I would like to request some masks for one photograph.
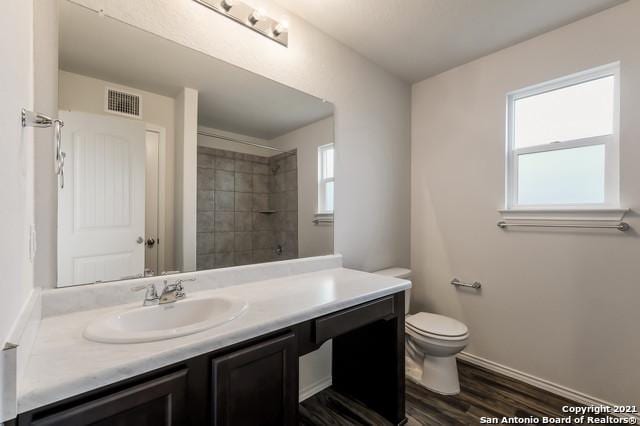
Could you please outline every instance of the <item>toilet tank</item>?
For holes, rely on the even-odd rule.
[[[396,267],[380,270],[373,273],[377,274],[397,278],[411,280],[411,270],[405,268]],[[409,314],[410,300],[410,288],[405,291],[405,315]]]

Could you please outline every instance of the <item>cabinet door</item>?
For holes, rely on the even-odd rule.
[[[185,405],[185,398],[187,383],[187,370],[182,370],[177,372],[161,377],[67,409],[38,419],[34,418],[29,424],[36,426],[62,425],[67,426],[85,425],[116,426],[134,426],[181,425],[187,423],[187,415]]]
[[[212,363],[212,418],[214,426],[237,426],[241,425],[264,426],[297,425],[298,401],[298,359],[296,351],[296,342],[294,333],[284,335],[214,359]]]

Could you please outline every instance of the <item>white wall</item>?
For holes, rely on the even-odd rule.
[[[175,218],[176,254],[177,268],[182,271],[196,271],[196,204],[197,170],[197,134],[198,92],[190,88],[186,88],[176,97],[175,142],[176,181],[175,194]]]
[[[0,171],[0,274],[0,423],[15,414],[15,383],[16,369],[15,350],[3,350],[8,336],[14,326],[18,315],[33,290],[33,266],[29,256],[29,234],[34,222],[34,183],[33,179],[34,161],[34,129],[21,127],[20,114],[21,108],[34,109],[34,47],[33,43],[34,23],[33,1],[4,1],[0,18],[0,56],[2,60],[0,67],[0,158],[3,162]]]
[[[121,20],[329,101],[335,104],[335,131],[337,148],[336,180],[341,183],[336,189],[335,249],[344,255],[345,266],[368,270],[374,270],[393,265],[409,266],[409,156],[410,90],[407,84],[394,77],[306,22],[288,13],[269,0],[247,0],[255,6],[264,6],[271,16],[290,15],[289,47],[285,48],[192,1],[161,0],[142,2],[123,0],[72,0],[97,10],[103,8],[105,14]]]
[[[315,256],[332,253],[334,226],[325,224],[316,225],[312,221],[317,210],[318,182],[318,156],[317,147],[334,142],[334,122],[332,116],[316,122],[271,140],[269,144],[286,151],[297,149],[298,203],[298,242],[299,257]],[[336,186],[341,185],[343,182],[336,182]]]
[[[426,310],[450,315],[463,321],[470,327],[471,341],[467,352],[610,402],[640,404],[640,340],[638,336],[640,288],[640,220],[637,212],[640,207],[640,81],[640,1],[632,1],[413,85],[412,109],[412,224],[413,310]],[[505,97],[507,92],[617,60],[621,60],[621,204],[634,210],[626,219],[635,230],[624,234],[614,231],[503,231],[496,227],[499,208],[504,205]],[[478,280],[483,283],[482,293],[459,291],[448,284],[453,276],[467,281]]]
[[[57,267],[56,255],[57,221],[57,182],[54,165],[55,146],[52,142],[54,136],[52,127],[48,129],[40,129],[34,133],[34,157],[35,167],[34,209],[38,212],[35,216],[38,246],[38,252],[35,258],[34,277],[35,285],[39,287],[54,286]],[[58,0],[39,0],[34,2],[34,106],[35,110],[54,118],[58,116]]]
[[[3,59],[0,68],[0,156],[2,162],[0,169],[0,237],[0,345],[4,343],[18,315],[33,287],[33,266],[29,259],[29,240],[30,226],[34,223],[33,206],[33,148],[34,130],[30,128],[22,129],[20,119],[20,108],[33,109],[34,70],[33,55],[33,30],[34,20],[33,1],[13,1],[4,3],[0,19],[0,55]]]
[[[130,90],[140,95],[142,102],[142,116],[141,120],[148,124],[160,126],[165,129],[165,185],[164,190],[165,200],[164,260],[165,270],[172,270],[176,268],[175,251],[175,230],[174,217],[175,213],[174,198],[175,174],[175,100],[172,98],[126,86],[78,74],[60,70],[59,75],[59,109],[64,110],[80,111],[97,114],[113,115],[104,111],[105,86],[125,90]],[[39,253],[38,259],[48,256],[53,257],[54,266],[56,261],[56,253],[54,249],[51,253]],[[37,283],[44,287],[56,287],[55,280]],[[54,219],[54,232],[57,225],[56,218],[57,214],[57,209],[52,215]],[[56,69],[56,77],[59,71]],[[37,177],[43,174],[37,173]]]

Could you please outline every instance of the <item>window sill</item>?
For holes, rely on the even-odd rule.
[[[591,222],[596,221],[621,221],[629,209],[613,208],[523,208],[515,208],[511,209],[506,209],[498,210],[504,220],[551,221],[587,221]]]

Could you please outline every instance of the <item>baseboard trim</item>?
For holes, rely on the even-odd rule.
[[[523,382],[533,386],[587,406],[604,406],[611,407],[623,405],[624,404],[615,404],[586,394],[555,383],[489,360],[463,351],[457,357],[458,359]],[[640,420],[640,416],[628,414],[612,414],[613,416],[622,417],[628,417]]]
[[[299,402],[303,402],[305,400],[327,388],[332,385],[332,376],[327,376],[307,386],[300,390],[299,395]]]

